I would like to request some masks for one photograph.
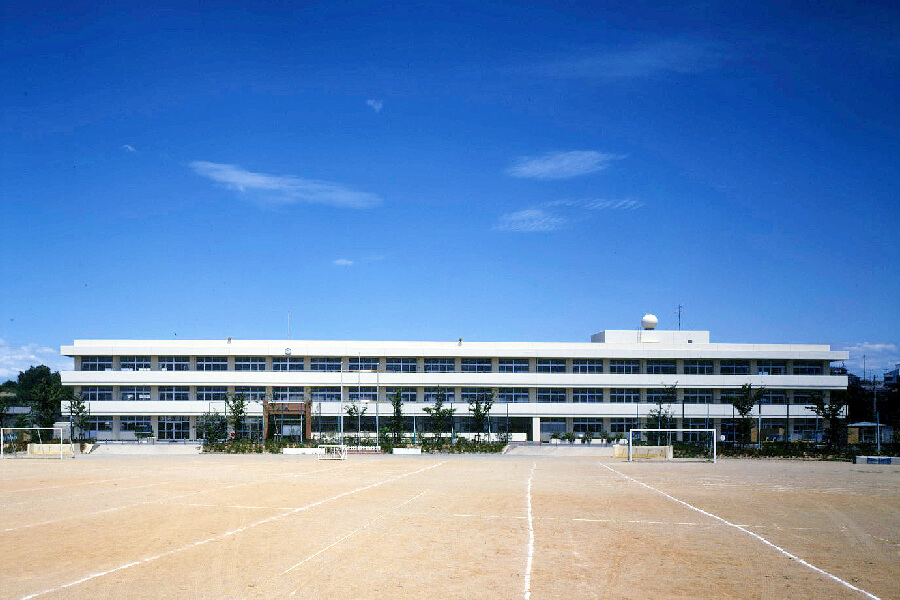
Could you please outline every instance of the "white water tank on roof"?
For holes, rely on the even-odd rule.
[[[645,330],[651,330],[655,329],[658,323],[658,320],[656,316],[648,313],[649,314],[645,314],[641,321],[642,328]]]

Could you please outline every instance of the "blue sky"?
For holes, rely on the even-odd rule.
[[[9,377],[36,361],[63,367],[57,347],[78,338],[285,338],[290,310],[292,338],[586,341],[594,331],[637,327],[644,312],[657,313],[662,328],[675,327],[675,306],[684,305],[683,328],[709,329],[714,342],[829,343],[880,370],[900,361],[900,251],[898,245],[900,166],[900,12],[892,3],[773,4],[610,2],[447,3],[280,3],[154,4],[9,2],[3,4],[0,72],[0,221],[3,225],[0,377]]]

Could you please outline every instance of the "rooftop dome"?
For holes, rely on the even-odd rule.
[[[656,316],[648,313],[644,315],[641,321],[642,328],[645,330],[651,330],[655,329],[658,323],[658,320]]]

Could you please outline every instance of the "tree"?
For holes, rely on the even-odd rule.
[[[443,439],[443,433],[448,429],[448,425],[454,417],[456,409],[443,407],[446,397],[444,389],[439,387],[436,393],[433,406],[422,408],[428,414],[427,425],[428,429],[436,436],[439,444],[441,444]]]
[[[402,409],[402,394],[399,389],[389,396],[393,409],[393,413],[388,422],[388,429],[393,438],[394,444],[399,444],[403,430],[404,420]]]
[[[738,429],[738,436],[742,443],[749,443],[752,426],[752,417],[749,415],[753,408],[760,400],[765,392],[765,388],[762,387],[754,390],[752,384],[747,383],[742,385],[740,393],[731,397],[731,402],[735,410],[739,414]],[[757,432],[758,437],[762,432]]]
[[[829,449],[836,450],[845,444],[846,436],[846,421],[843,415],[844,409],[847,405],[846,395],[833,391],[829,403],[825,402],[824,394],[820,391],[815,391],[810,394],[810,400],[813,412],[824,421],[824,441]]]
[[[357,438],[360,434],[360,421],[367,411],[367,407],[360,407],[355,401],[346,406],[345,410],[352,423],[357,425]]]
[[[198,417],[197,422],[197,433],[200,438],[204,440],[204,443],[208,444],[214,441],[224,439],[227,434],[227,423],[225,418],[217,412],[206,412]]]
[[[8,421],[14,421],[14,416],[7,414],[10,408],[15,405],[15,395],[12,391],[8,392],[4,390],[0,393],[0,427],[6,427]]]
[[[654,401],[657,406],[649,411],[645,420],[645,427],[650,428],[662,429],[674,427],[674,418],[670,410],[664,406],[666,404],[670,406],[677,401],[677,392],[676,385],[664,386],[664,391],[662,396]],[[658,432],[650,432],[648,435],[648,443],[652,445],[661,445],[664,438],[662,433]]]
[[[481,435],[484,431],[489,418],[490,411],[494,402],[494,392],[492,390],[488,392],[482,392],[476,393],[473,399],[468,401],[469,409],[472,415],[472,421],[473,429],[476,434],[476,441],[480,441]]]
[[[20,403],[31,407],[31,419],[32,425],[42,427],[51,427],[61,416],[61,402],[73,399],[71,388],[63,387],[59,373],[50,371],[49,366],[39,365],[19,373],[16,385],[17,398]]]
[[[84,441],[85,435],[88,425],[88,419],[90,415],[90,410],[83,398],[80,395],[69,400],[69,414],[72,425],[78,432],[78,441]],[[75,440],[75,430],[69,433]]]
[[[235,439],[240,439],[246,415],[247,402],[245,393],[231,395],[226,401],[227,411],[229,414],[228,420],[234,431]]]

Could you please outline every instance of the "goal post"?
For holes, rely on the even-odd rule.
[[[58,427],[1,427],[0,432],[0,458],[74,458],[75,449],[71,439],[65,440],[66,428]]]
[[[699,437],[699,441],[693,440],[686,443],[706,449],[707,455],[705,459],[716,464],[717,454],[717,437],[718,433],[716,429],[665,428],[633,428],[628,431],[628,448],[627,461],[633,461],[637,454],[642,454],[634,449],[643,447],[635,445],[635,434],[647,433],[652,434],[661,434],[666,433],[670,439],[673,434],[692,434],[691,437]],[[671,456],[650,456],[646,454],[637,458],[674,458]],[[666,447],[674,445],[667,442]]]
[[[320,460],[346,460],[348,447],[346,445],[336,444],[321,444],[317,447],[323,450],[317,457]]]

